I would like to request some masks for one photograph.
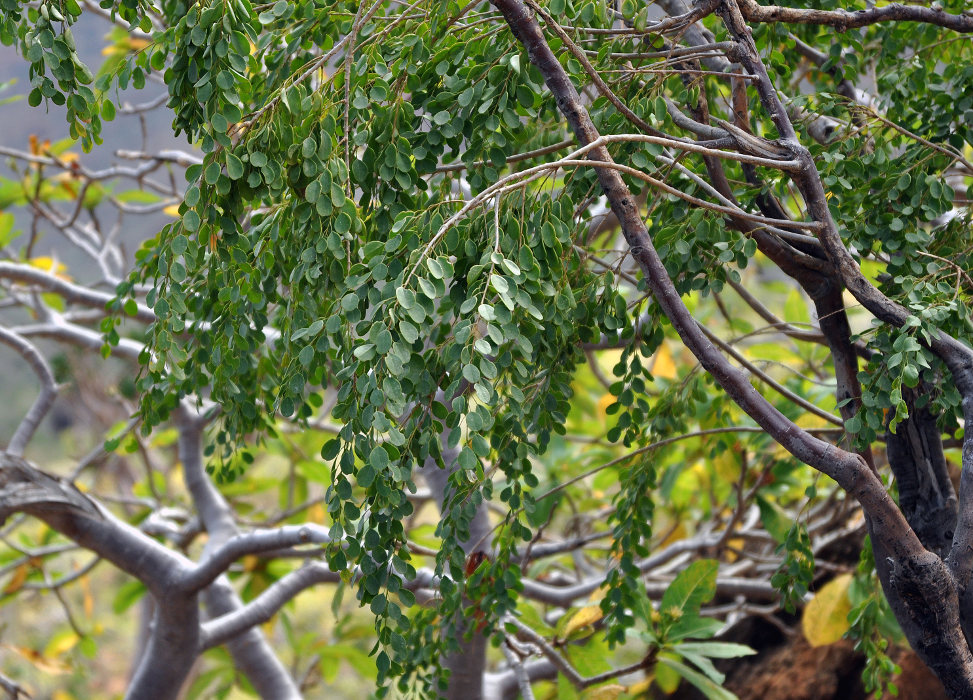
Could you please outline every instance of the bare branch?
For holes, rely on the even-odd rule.
[[[0,327],[0,342],[14,349],[26,360],[40,380],[41,386],[39,395],[21,422],[7,446],[7,453],[16,456],[21,456],[40,423],[52,406],[57,396],[57,386],[52,372],[47,362],[33,345],[16,332]]]
[[[199,643],[200,651],[225,643],[241,632],[270,620],[278,610],[300,592],[319,583],[337,583],[341,580],[339,575],[321,563],[310,563],[276,581],[255,599],[239,609],[203,624]]]
[[[326,530],[313,524],[286,526],[277,529],[263,530],[235,535],[217,548],[188,576],[181,583],[181,587],[188,592],[198,591],[213,581],[235,561],[244,555],[290,547],[296,545],[314,543],[321,544],[331,542]]]
[[[103,311],[107,316],[106,305],[117,297],[113,294],[96,291],[88,287],[73,283],[31,265],[0,260],[0,278],[40,287],[46,291],[57,293],[67,301]],[[148,307],[140,303],[134,318],[145,323],[152,323],[156,318],[155,313]]]
[[[874,7],[853,12],[842,10],[831,11],[773,6],[762,6],[754,0],[738,0],[741,12],[748,21],[764,23],[816,24],[830,26],[840,30],[856,28],[887,21],[908,21],[932,24],[964,33],[973,32],[973,14],[951,15],[938,8],[891,3],[882,7]]]

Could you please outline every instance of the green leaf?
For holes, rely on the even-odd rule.
[[[419,337],[418,329],[411,323],[405,320],[399,321],[399,329],[403,337],[407,342],[412,343],[416,342]]]
[[[321,463],[314,460],[302,460],[297,463],[297,470],[306,478],[310,481],[327,486],[331,485],[332,481],[330,468]]]
[[[721,687],[705,676],[674,659],[661,655],[658,662],[668,667],[690,683],[703,693],[704,696],[710,700],[737,700],[737,696]]]
[[[369,455],[368,462],[378,471],[384,471],[388,469],[390,462],[388,453],[382,445],[378,445],[373,448]]]
[[[478,368],[472,364],[468,364],[463,367],[462,373],[465,379],[471,383],[475,383],[479,381],[481,374]]]
[[[415,305],[415,294],[410,290],[403,287],[396,288],[396,297],[400,305],[405,309],[412,309]]]
[[[204,177],[205,182],[209,185],[215,185],[221,173],[221,169],[218,163],[214,162],[211,163],[205,168]]]
[[[756,501],[760,511],[762,521],[765,527],[778,543],[783,543],[786,539],[793,522],[783,510],[779,504],[774,501],[769,500],[758,494]]]
[[[387,329],[383,329],[378,335],[375,342],[377,352],[382,355],[386,354],[392,348],[392,335]]]
[[[144,596],[147,591],[145,584],[137,580],[131,580],[122,584],[119,588],[112,603],[112,610],[116,615],[120,615],[126,611],[136,602]]]
[[[727,658],[734,658],[756,654],[757,652],[749,646],[735,643],[713,641],[715,642],[683,642],[673,647],[673,650],[679,653],[690,653],[705,657],[726,659]]]
[[[198,230],[200,226],[200,218],[195,210],[189,209],[183,215],[183,225],[185,229],[190,232],[194,232]]]
[[[236,180],[242,177],[244,173],[244,167],[242,162],[238,157],[231,153],[228,153],[226,158],[227,173],[231,180]]]
[[[691,564],[677,575],[664,592],[660,606],[660,611],[664,613],[671,611],[679,611],[680,616],[698,615],[701,605],[710,600],[715,595],[718,566],[718,562],[711,560],[697,560]]]

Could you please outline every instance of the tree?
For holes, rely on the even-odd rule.
[[[285,667],[259,625],[279,612],[294,669],[315,655],[328,670],[343,653],[313,620],[286,611],[301,590],[327,585],[337,615],[346,589],[371,610],[378,687],[453,697],[533,695],[532,684],[556,676],[562,698],[596,686],[599,698],[637,694],[644,674],[663,690],[684,678],[710,697],[729,697],[713,660],[746,654],[746,646],[710,638],[739,616],[801,605],[830,575],[828,543],[868,530],[858,574],[839,578],[856,605],[845,628],[868,654],[867,682],[876,689],[890,682],[883,633],[891,619],[953,697],[973,697],[969,583],[973,565],[973,438],[962,429],[973,417],[970,220],[973,17],[961,3],[793,7],[738,0],[632,2],[502,0],[333,3],[40,2],[36,6],[1,0],[0,39],[17,45],[31,66],[30,104],[64,105],[71,136],[89,150],[119,112],[140,112],[118,92],[164,82],[174,131],[202,152],[119,152],[139,163],[96,171],[52,148],[8,153],[22,165],[14,199],[98,263],[99,281],[84,286],[33,260],[37,227],[14,249],[8,222],[0,271],[7,303],[33,312],[32,321],[5,324],[0,340],[21,354],[42,381],[41,395],[12,435],[0,467],[0,515],[44,541],[63,538],[107,561],[144,586],[154,611],[127,697],[175,698],[201,652],[226,643],[233,666],[212,659],[193,693],[235,668],[262,697],[298,697],[303,682]],[[22,456],[60,387],[34,339],[41,336],[138,363],[132,414],[68,475],[55,476]],[[100,213],[145,214],[105,184],[128,179],[155,196],[148,210],[178,204],[178,218],[141,246],[129,275]],[[119,511],[74,486],[82,473],[120,451],[139,454],[149,470],[149,500]],[[122,50],[95,78],[78,57],[69,26],[90,11],[116,24]],[[164,507],[179,495],[157,482],[167,434],[175,438],[190,511],[175,521]],[[61,550],[36,544],[13,555],[11,595],[33,580],[60,591],[38,561]],[[184,169],[187,187],[148,179],[151,173]],[[286,470],[280,503],[268,505],[259,490],[276,486]],[[51,171],[76,188],[60,204]],[[490,639],[504,656],[486,667]],[[432,535],[426,501],[440,509]]]

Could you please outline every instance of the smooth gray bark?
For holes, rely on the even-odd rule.
[[[202,557],[203,564],[225,543],[239,533],[229,505],[205,474],[202,458],[202,432],[205,421],[184,403],[180,408],[177,418],[179,433],[179,452],[185,480],[202,523],[209,535]],[[297,686],[270,646],[261,630],[254,625],[227,641],[227,647],[237,668],[245,674],[261,697],[270,700],[295,700],[302,697]],[[243,603],[224,575],[205,588],[202,595],[209,617],[214,619],[242,610]]]

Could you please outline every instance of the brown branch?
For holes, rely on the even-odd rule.
[[[892,532],[890,522],[862,502],[875,550],[876,567],[887,596],[913,648],[955,697],[973,697],[973,655],[960,627],[960,596],[964,596],[964,619],[973,615],[973,602],[966,594],[973,561],[973,432],[968,432],[964,439],[960,496],[960,511],[947,563],[921,546],[915,531],[906,525],[909,543],[901,541],[902,522],[896,522]],[[759,78],[754,83],[761,102],[781,137],[779,142],[806,165],[793,177],[812,218],[826,225],[817,233],[827,256],[847,289],[878,319],[898,328],[910,321],[911,312],[884,295],[866,279],[843,242],[829,208],[824,188],[810,152],[800,143],[758,51],[737,0],[725,0],[718,12],[737,47],[728,51],[729,56]],[[940,330],[927,342],[930,349],[945,363],[962,398],[964,419],[973,423],[973,350]],[[937,619],[935,632],[929,630],[928,620]],[[897,510],[895,520],[904,520],[903,514]],[[742,2],[752,8],[748,0]]]
[[[653,245],[634,198],[618,172],[610,167],[599,167],[597,171],[600,184],[620,223],[627,242],[662,310],[670,320],[683,341],[734,401],[795,457],[832,477],[861,503],[866,511],[880,518],[896,536],[893,540],[895,554],[903,556],[923,550],[921,545],[879,480],[873,475],[860,457],[814,437],[794,424],[761,396],[750,383],[748,376],[733,366],[700,331],[682,301]],[[526,48],[532,62],[544,78],[560,109],[582,144],[588,144],[598,139],[599,135],[581,101],[577,91],[551,50],[528,8],[518,0],[493,0],[518,39]],[[590,150],[590,159],[612,163],[607,149],[601,147]]]
[[[772,6],[762,6],[754,0],[739,0],[740,11],[745,19],[752,22],[767,23],[817,24],[830,26],[840,30],[846,30],[888,21],[908,21],[932,24],[964,33],[973,32],[973,16],[965,14],[961,15],[952,15],[944,12],[940,9],[895,3],[884,6],[852,12],[844,10],[829,11]]]

